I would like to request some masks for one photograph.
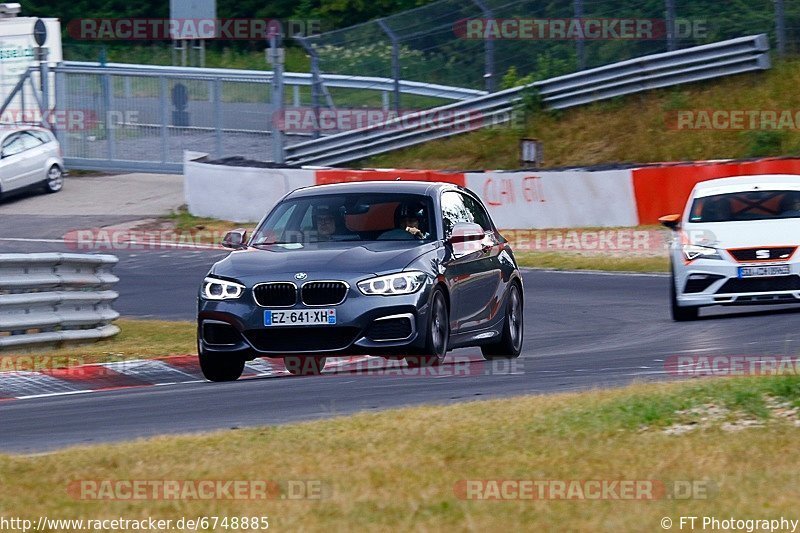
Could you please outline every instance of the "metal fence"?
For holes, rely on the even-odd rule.
[[[506,88],[516,77],[527,76],[539,80],[641,56],[705,44],[752,34],[766,33],[780,54],[800,52],[800,3],[781,0],[755,0],[728,4],[728,10],[721,14],[718,8],[725,4],[687,0],[560,0],[548,2],[536,0],[439,0],[424,6],[365,23],[300,40],[312,56],[312,70],[347,75],[371,75],[484,89],[490,91]],[[513,37],[513,25],[503,30],[502,21],[525,21],[533,26],[530,32]],[[595,26],[569,26],[580,20],[621,23],[594,34]],[[645,24],[643,31],[632,35],[624,31],[621,24],[625,20]],[[410,107],[401,102],[399,92],[393,106]],[[492,26],[487,21],[496,21],[500,25]]]
[[[111,323],[120,315],[110,307],[119,294],[110,289],[119,279],[110,272],[118,260],[115,256],[56,253],[40,253],[36,254],[0,254],[0,349],[31,345],[98,339],[110,337],[119,333],[119,328]]]
[[[262,161],[274,159],[273,133],[276,117],[293,110],[306,111],[311,109],[313,79],[311,74],[289,73],[284,75],[285,92],[283,105],[279,109],[272,97],[273,73],[269,71],[167,67],[119,64],[98,65],[89,63],[67,62],[55,68],[55,125],[68,167],[103,170],[143,170],[181,172],[184,150],[209,152],[216,158],[239,156]],[[392,80],[375,77],[358,78],[332,75],[323,77],[327,85],[349,91],[351,106],[368,101],[379,107],[388,108],[388,94],[395,87]],[[410,97],[423,98],[440,104],[482,95],[484,91],[415,82],[403,82],[400,89]],[[289,133],[283,142],[290,144],[313,136],[313,127],[305,131]],[[332,107],[334,102],[324,102],[325,107]]]
[[[330,166],[361,159],[389,151],[510,121],[515,107],[522,99],[525,90],[529,88],[536,90],[548,108],[561,109],[647,90],[770,68],[769,43],[767,35],[757,35],[665,53],[647,56],[497,92],[463,102],[429,110],[414,116],[402,117],[366,128],[346,132],[296,144],[286,148],[287,162],[292,164]]]

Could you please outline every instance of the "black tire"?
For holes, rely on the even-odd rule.
[[[200,349],[199,352],[199,359],[201,371],[206,379],[213,382],[225,382],[237,380],[243,373],[245,362],[243,358],[234,355],[220,354],[209,354]]]
[[[677,298],[676,283],[674,269],[671,269],[670,288],[671,314],[672,320],[679,322],[692,321],[698,319],[699,313],[699,307],[695,306],[691,307],[681,307],[678,305]]]
[[[444,293],[440,287],[436,287],[431,297],[431,307],[426,335],[426,344],[424,350],[419,355],[410,355],[405,357],[408,366],[414,368],[440,365],[444,362],[449,346],[450,331],[449,314]]]
[[[511,359],[518,358],[521,353],[524,333],[524,312],[521,291],[515,282],[509,290],[509,295],[505,312],[506,314],[504,321],[501,338],[497,343],[482,345],[481,349],[484,359],[488,360],[501,359]]]
[[[48,193],[56,193],[63,189],[64,180],[63,175],[63,170],[57,165],[52,165],[48,170],[48,175],[43,184],[44,190]]]
[[[293,375],[299,376],[318,375],[322,373],[326,365],[327,357],[286,357],[283,361],[288,372]]]

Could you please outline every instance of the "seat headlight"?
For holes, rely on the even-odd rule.
[[[684,244],[682,247],[682,251],[687,261],[691,261],[702,258],[703,259],[723,259],[716,248],[689,244]]]
[[[360,291],[365,295],[392,295],[411,294],[418,291],[425,283],[427,279],[427,275],[419,271],[410,271],[395,274],[380,276],[362,281],[357,284]]]
[[[201,293],[203,298],[210,300],[222,300],[239,298],[242,294],[245,288],[242,284],[215,278],[207,277],[204,279]]]

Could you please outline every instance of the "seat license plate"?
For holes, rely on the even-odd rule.
[[[264,326],[290,326],[323,325],[336,325],[336,309],[316,309],[314,310],[264,310]]]
[[[776,276],[787,276],[791,273],[789,265],[772,265],[768,266],[739,267],[739,278],[775,277]]]

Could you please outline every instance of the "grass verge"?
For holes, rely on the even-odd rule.
[[[661,257],[620,257],[601,255],[580,255],[572,253],[544,252],[522,252],[514,254],[520,266],[524,267],[554,270],[591,270],[615,272],[669,272],[669,260],[667,256]]]
[[[800,153],[800,130],[791,127],[777,128],[757,126],[752,132],[741,129],[677,129],[678,111],[766,111],[791,112],[800,106],[800,95],[794,88],[800,84],[800,61],[789,60],[776,63],[772,70],[637,94],[562,111],[533,113],[518,127],[499,127],[456,136],[381,155],[359,162],[360,166],[371,168],[478,169],[519,169],[519,138],[536,138],[543,142],[546,168],[603,164],[611,162],[649,162],[738,158],[762,156],[793,155]]]
[[[125,319],[114,322],[122,331],[115,337],[90,343],[52,348],[42,348],[31,352],[11,351],[0,353],[0,370],[14,370],[14,359],[34,355],[34,364],[38,360],[44,369],[50,369],[53,364],[75,365],[131,359],[153,358],[174,355],[183,355],[196,353],[196,327],[193,322]]]
[[[184,206],[164,218],[173,224],[177,232],[194,232],[201,236],[207,236],[210,238],[224,233],[233,229],[244,228],[248,230],[248,235],[256,226],[252,223],[244,223],[191,215]],[[215,242],[206,242],[209,244],[219,244],[218,240]]]
[[[789,420],[769,408],[771,400],[796,407],[800,398],[800,379],[796,376],[704,380],[690,383],[640,385],[618,390],[507,399],[438,407],[424,407],[276,427],[221,432],[202,436],[163,437],[123,444],[71,449],[43,456],[0,456],[0,503],[3,513],[36,520],[38,516],[92,519],[112,517],[174,519],[202,516],[268,516],[271,527],[304,531],[401,530],[516,531],[521,529],[588,531],[604,530],[625,531],[660,530],[661,517],[706,516],[749,518],[795,517],[800,475],[797,420]],[[145,500],[99,501],[82,499],[66,491],[71,483],[82,480],[271,480],[283,485],[294,479],[321,483],[326,498],[319,500]],[[634,501],[602,500],[478,501],[459,498],[454,488],[461,480],[607,480],[706,481],[713,489],[688,499]],[[722,420],[679,435],[664,431],[677,422],[691,422],[691,408],[711,404],[727,409],[728,417],[753,419],[760,427],[726,432]]]

